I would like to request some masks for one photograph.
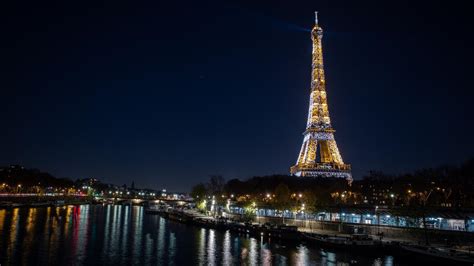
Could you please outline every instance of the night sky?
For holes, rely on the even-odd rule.
[[[295,163],[303,138],[308,108],[311,67],[311,48],[310,30],[314,22],[313,12],[318,9],[320,24],[325,31],[323,42],[329,109],[339,148],[345,162],[352,164],[354,178],[360,178],[372,169],[396,173],[448,163],[459,163],[473,156],[474,139],[472,102],[474,98],[472,81],[473,73],[472,10],[457,1],[405,3],[397,1],[389,5],[385,1],[330,4],[318,1],[262,1],[257,5],[252,2],[163,1],[121,3],[116,1],[88,4],[81,1],[63,1],[56,3],[14,1],[17,6],[3,6],[1,10],[2,38],[2,56],[0,165],[18,164],[47,171],[59,177],[81,178],[94,177],[118,185],[135,181],[136,186],[186,192],[196,182],[206,181],[209,175],[219,174],[226,178],[247,178],[255,175],[288,174],[290,166]]]

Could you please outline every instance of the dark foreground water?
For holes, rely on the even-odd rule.
[[[314,245],[307,245],[296,243],[287,243],[237,235],[233,233],[185,225],[167,220],[159,216],[145,214],[142,207],[118,206],[84,205],[72,207],[24,208],[9,210],[0,210],[0,265],[26,265],[30,264],[53,265],[142,265],[146,264],[173,265],[222,265],[235,264],[258,265],[346,265],[354,263],[358,265],[389,265],[400,264],[396,257],[385,254],[360,254],[351,250],[344,251],[324,250]]]

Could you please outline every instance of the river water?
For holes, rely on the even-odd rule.
[[[397,257],[389,254],[360,254],[349,250],[341,251],[322,249],[315,245],[274,241],[239,235],[230,232],[196,227],[167,220],[157,215],[145,215],[143,207],[135,206],[105,205],[84,205],[78,206],[27,208],[18,208],[11,210],[0,210],[0,265],[144,265],[148,264],[171,265],[335,265],[392,265],[405,264],[397,261]]]

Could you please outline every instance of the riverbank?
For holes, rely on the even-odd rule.
[[[377,252],[388,252],[400,254],[406,254],[407,251],[414,255],[436,259],[440,259],[452,262],[474,262],[474,258],[471,253],[474,250],[472,245],[458,246],[453,246],[438,244],[429,244],[416,242],[407,240],[402,237],[383,237],[379,235],[344,233],[321,229],[309,228],[302,226],[284,224],[258,223],[245,223],[237,220],[220,217],[213,217],[205,215],[195,210],[186,210],[171,208],[148,212],[158,214],[175,221],[207,228],[232,231],[237,233],[256,237],[288,241],[295,241],[307,243],[313,243],[322,247],[357,250],[364,253]]]
[[[286,219],[283,221],[287,224],[298,226],[299,230],[310,231],[322,231],[328,234],[343,234],[364,233],[375,236],[383,235],[383,239],[389,239],[395,241],[413,243],[429,243],[433,245],[448,246],[464,245],[468,244],[474,247],[474,232],[460,231],[444,230],[429,228],[422,228],[402,227],[383,225],[327,221],[321,221],[306,219]],[[282,217],[276,217],[260,216],[255,218],[255,221],[259,223],[283,223]],[[236,220],[240,215],[229,215]]]

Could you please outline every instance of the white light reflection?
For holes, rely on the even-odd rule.
[[[205,252],[206,234],[206,230],[203,228],[202,227],[199,233],[198,240],[199,240],[198,243],[197,248],[198,246],[198,261],[199,265],[204,265],[205,263]]]
[[[159,265],[163,265],[164,261],[163,255],[165,247],[165,230],[166,222],[164,218],[160,216],[159,220],[158,239],[158,243],[157,247],[158,251],[157,253],[158,259],[158,263]]]
[[[110,257],[114,257],[118,254],[119,234],[120,234],[121,218],[120,220],[122,206],[117,205],[113,205],[113,214],[111,234],[110,247],[110,251],[109,255]]]
[[[145,265],[150,265],[151,263],[152,256],[153,240],[151,237],[151,236],[148,232],[145,237],[145,243],[146,241],[145,248]]]
[[[251,238],[250,240],[249,255],[250,265],[257,265],[258,260],[257,245],[257,241],[255,238]]]
[[[207,258],[208,262],[207,265],[216,265],[215,260],[216,245],[215,238],[215,231],[212,229],[210,229],[209,232],[207,248]]]
[[[263,265],[272,265],[272,254],[271,250],[266,246],[268,245],[262,244],[260,247],[260,254],[262,262],[260,263]]]
[[[336,257],[335,253],[329,252],[327,252],[327,260],[325,265],[336,265]]]
[[[173,264],[175,259],[176,247],[176,238],[175,233],[171,232],[170,231],[169,240],[168,254],[169,260],[168,258],[169,264]]]
[[[388,266],[392,266],[394,265],[393,262],[394,258],[391,256],[387,256],[385,259],[384,265]]]
[[[109,253],[110,241],[109,230],[110,232],[110,218],[111,206],[109,205],[107,205],[106,210],[106,217],[104,229],[104,245],[102,255],[103,257],[103,261],[107,261],[107,257]]]
[[[227,230],[224,235],[223,252],[223,264],[226,265],[230,265],[232,264],[231,245],[231,237],[230,232],[231,231]]]
[[[381,266],[382,264],[382,260],[380,258],[376,258],[378,259],[375,259],[374,263],[371,265],[376,266]]]
[[[123,228],[122,241],[122,245],[121,249],[123,253],[127,252],[126,248],[127,246],[128,235],[129,225],[128,227],[129,221],[129,215],[130,209],[129,205],[127,205],[125,206],[124,215]]]
[[[133,260],[138,262],[141,257],[141,253],[142,249],[141,245],[142,243],[142,232],[143,226],[142,228],[143,220],[142,222],[143,216],[143,211],[142,207],[134,206],[132,211],[135,213],[134,230],[134,234],[133,232],[134,237],[133,252]]]
[[[297,247],[297,250],[295,258],[295,263],[298,265],[309,265],[311,264],[308,255],[309,251],[307,247],[301,245]]]
[[[76,253],[76,257],[77,261],[81,263],[85,259],[86,255],[86,250],[85,252],[86,245],[88,242],[88,233],[87,233],[89,225],[90,220],[89,213],[89,205],[81,205],[79,208],[79,216],[77,220],[79,223],[78,244],[76,247],[77,249]]]

